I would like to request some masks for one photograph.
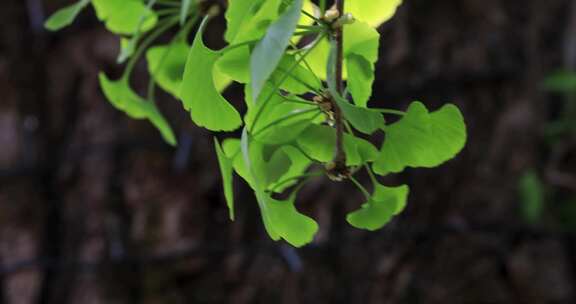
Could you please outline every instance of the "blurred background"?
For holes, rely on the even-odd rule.
[[[146,122],[131,120],[113,108],[103,97],[96,80],[99,69],[116,76],[122,69],[115,64],[119,42],[98,23],[89,8],[72,27],[58,33],[47,33],[42,26],[45,17],[71,0],[1,0],[0,5],[0,303],[136,303],[576,303],[576,77],[570,71],[576,68],[576,0],[405,0],[396,17],[381,27],[381,50],[372,105],[404,109],[412,100],[421,100],[433,109],[448,101],[459,105],[468,124],[469,142],[459,157],[436,169],[411,170],[384,179],[389,184],[408,183],[412,188],[407,211],[379,232],[363,232],[348,226],[344,214],[358,207],[364,198],[350,183],[335,184],[320,178],[305,188],[297,208],[319,221],[321,229],[314,244],[298,250],[270,240],[264,231],[257,206],[251,192],[237,179],[237,221],[229,222],[210,133],[194,126],[178,102],[164,95],[157,100],[177,133],[181,145],[175,150],[163,143],[157,131]],[[135,88],[145,91],[146,69],[144,61],[138,68]],[[225,94],[240,105],[239,88],[230,88]],[[219,34],[208,39],[218,41]]]

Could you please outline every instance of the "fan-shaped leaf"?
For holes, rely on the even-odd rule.
[[[352,24],[344,26],[343,33],[344,43],[343,47],[344,57],[344,69],[343,78],[348,79],[347,57],[351,54],[355,54],[363,57],[370,63],[374,63],[378,60],[379,37],[378,32],[367,24],[363,22],[356,21]],[[306,59],[314,73],[324,80],[327,76],[326,71],[326,65],[330,51],[330,44],[326,38],[323,38],[315,48],[309,54]]]
[[[354,0],[345,2],[345,12],[351,13],[356,19],[369,23],[371,26],[376,27],[387,21],[394,16],[398,6],[402,3],[402,0]]]
[[[290,244],[296,247],[301,247],[313,241],[313,239],[318,230],[318,224],[312,218],[300,213],[294,206],[295,196],[293,195],[287,200],[282,201],[273,199],[269,197],[265,197],[264,203],[267,208],[261,208],[262,215],[267,227],[268,233],[283,239]]]
[[[354,227],[373,231],[381,228],[387,224],[393,217],[401,212],[406,205],[406,202],[409,190],[407,185],[396,187],[386,187],[382,185],[375,185],[375,192],[368,202],[362,205],[361,209],[352,212],[347,215],[347,221]]]
[[[150,74],[162,89],[170,93],[176,97],[178,96],[187,59],[190,48],[185,41],[176,41],[170,44],[149,48],[146,54],[146,58],[148,63],[148,69]]]
[[[61,29],[71,24],[75,20],[78,15],[90,2],[90,0],[82,0],[63,8],[59,10],[50,17],[44,24],[45,28],[51,31],[56,31]]]
[[[183,102],[185,109],[190,112],[192,120],[199,126],[215,131],[231,131],[237,129],[242,123],[239,113],[228,101],[221,96],[215,85],[215,70],[214,65],[220,56],[220,53],[211,50],[204,45],[202,35],[208,18],[205,18],[197,33],[187,59],[179,95]]]
[[[148,31],[156,25],[158,18],[154,11],[148,7],[140,0],[125,0],[121,1],[115,0],[91,0],[99,19],[105,22],[106,27],[112,32],[118,34],[132,34],[138,31]]]
[[[105,74],[102,73],[99,75],[100,85],[105,95],[112,105],[124,112],[129,116],[135,119],[148,119],[161,133],[165,141],[172,145],[176,145],[176,139],[168,123],[158,110],[153,102],[144,100],[139,96],[130,88],[127,80],[123,78],[123,79],[116,81],[112,81],[107,78]]]
[[[301,133],[297,140],[297,145],[310,157],[320,162],[329,162],[334,158],[336,139],[336,133],[334,129],[330,127],[321,125],[312,125]],[[345,134],[344,139],[344,148],[347,158],[347,165],[356,166],[374,160],[377,154],[377,149],[369,142],[360,138],[355,137],[349,134]]]
[[[462,115],[456,106],[452,104],[447,104],[437,111],[430,113],[421,102],[413,102],[403,118],[385,129],[386,137],[378,158],[375,162],[373,168],[375,172],[381,175],[400,172],[406,167],[435,167],[456,156],[466,143],[466,127]]]

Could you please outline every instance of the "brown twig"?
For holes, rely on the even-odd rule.
[[[330,175],[334,177],[337,180],[341,180],[345,178],[349,175],[349,171],[346,165],[346,155],[344,149],[344,121],[341,109],[332,96],[331,98],[334,116],[334,120],[336,131],[336,150],[334,159],[329,170]],[[334,38],[336,41],[337,48],[336,53],[336,64],[335,71],[336,89],[338,94],[343,94],[343,38],[343,30],[341,26],[334,29]],[[343,16],[344,8],[344,0],[336,0],[336,7],[340,16]]]

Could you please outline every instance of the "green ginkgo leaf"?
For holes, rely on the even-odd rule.
[[[145,32],[151,29],[156,25],[158,18],[154,11],[145,5],[142,0],[124,0],[120,1],[116,0],[91,0],[97,15],[100,20],[105,22],[106,28],[112,32],[118,34],[133,34],[139,31]]]
[[[228,158],[222,149],[217,139],[214,137],[214,142],[216,153],[218,159],[222,180],[224,193],[227,205],[229,212],[229,218],[234,221],[235,215],[234,202],[233,179],[233,164],[232,160]]]
[[[226,41],[233,45],[249,41],[258,40],[262,38],[266,32],[267,27],[279,17],[279,10],[282,0],[232,0],[226,13],[227,25],[227,30],[225,34]]]
[[[318,229],[317,223],[312,219],[298,212],[294,205],[295,194],[292,195],[289,200],[283,201],[274,200],[265,192],[260,180],[258,171],[258,158],[252,158],[253,141],[252,143],[246,126],[243,130],[240,142],[240,149],[249,177],[252,181],[251,185],[254,191],[261,212],[264,225],[269,236],[274,240],[278,240],[283,239],[295,247],[300,247],[312,241],[314,236]]]
[[[271,84],[279,86],[280,89],[293,94],[303,94],[309,92],[313,89],[319,92],[322,85],[317,79],[315,75],[301,63],[298,62],[295,55],[290,55],[288,54],[283,56],[275,71],[274,71],[269,80]]]
[[[184,25],[187,19],[193,4],[193,1],[191,0],[182,0],[181,8],[180,13],[180,25]]]
[[[290,161],[290,166],[287,171],[282,174],[277,181],[271,184],[267,188],[267,190],[278,193],[282,193],[286,189],[296,184],[297,182],[297,177],[302,176],[313,162],[305,156],[301,151],[296,148],[292,146],[282,146],[280,149],[289,157]]]
[[[348,214],[347,217],[347,221],[353,226],[360,229],[364,229],[372,231],[377,230],[385,226],[393,217],[401,212],[405,208],[409,190],[408,186],[404,185],[399,187],[388,187],[377,184],[374,193],[370,200],[362,205],[362,208]]]
[[[135,35],[134,37],[128,38],[121,37],[120,40],[120,52],[117,58],[117,63],[121,64],[122,63],[123,63],[135,53],[137,44],[140,37],[140,35]]]
[[[257,142],[253,142],[250,150],[254,173],[259,179],[263,189],[267,191],[280,192],[293,185],[296,181],[290,182],[285,181],[302,175],[310,165],[311,161],[295,147],[288,145],[277,146],[269,145],[265,145]],[[241,151],[240,140],[236,139],[228,139],[223,142],[222,147],[224,155],[231,160],[234,169],[249,185],[253,186],[254,181],[249,171]]]
[[[464,147],[466,140],[466,127],[461,113],[455,105],[447,104],[437,111],[430,113],[421,102],[413,102],[402,119],[386,127],[385,131],[386,137],[378,157],[373,166],[374,171],[381,175],[400,172],[407,167],[423,167],[428,168],[435,167],[455,157]]]
[[[375,78],[374,75],[374,64],[370,62],[363,57],[353,53],[346,56],[348,77],[347,87],[351,94],[355,105],[362,107],[366,107],[369,100],[372,94],[372,86]]]
[[[242,122],[238,112],[218,91],[215,85],[216,70],[214,65],[220,56],[220,53],[207,48],[204,44],[202,37],[208,19],[206,17],[200,27],[197,33],[187,59],[179,95],[182,100],[185,109],[189,111],[192,119],[197,125],[213,131],[231,131],[236,129],[241,126]]]
[[[265,34],[267,28],[273,21],[277,19],[281,0],[235,0],[230,2],[226,12],[227,28],[225,35],[225,39],[234,47],[224,52],[216,64],[217,68],[223,73],[235,81],[241,83],[246,83],[250,82],[250,57],[252,44],[256,44]]]
[[[336,141],[336,133],[334,128],[322,125],[312,125],[301,133],[297,140],[297,145],[310,157],[320,162],[330,162],[334,157]],[[344,148],[347,159],[347,165],[352,166],[356,166],[371,161],[375,160],[378,153],[376,148],[369,142],[363,139],[353,136],[349,134],[345,134],[344,139]]]
[[[75,20],[78,15],[90,2],[90,0],[82,0],[63,8],[59,10],[50,17],[44,24],[45,28],[51,31],[56,31],[61,29],[71,24]]]
[[[256,100],[265,84],[276,69],[282,59],[289,44],[292,36],[295,31],[301,15],[301,11],[303,4],[302,0],[293,0],[292,3],[280,17],[279,19],[270,26],[262,40],[258,42],[251,55],[250,67],[251,75],[251,83],[253,96]]]
[[[130,87],[126,78],[123,78],[117,81],[110,81],[105,74],[100,73],[99,78],[101,87],[105,95],[112,105],[124,112],[129,116],[135,119],[148,119],[161,133],[165,141],[172,145],[176,145],[176,139],[169,125],[166,120],[158,110],[153,102],[145,100],[136,94]]]
[[[293,246],[297,247],[301,247],[313,241],[314,237],[318,230],[318,224],[311,218],[299,212],[296,208],[294,203],[296,195],[292,195],[288,200],[276,200],[269,197],[264,197],[263,205],[261,211],[265,226],[269,234],[272,238],[277,240],[281,238]]]
[[[233,0],[229,2],[228,10],[227,8],[225,16],[227,22],[227,26],[225,34],[225,40],[230,43],[234,42],[237,35],[240,31],[242,26],[254,15],[262,4],[263,0]]]
[[[260,142],[272,145],[278,145],[293,142],[303,130],[307,128],[315,119],[320,117],[320,111],[316,105],[310,104],[296,96],[286,96],[279,93],[271,96],[266,104],[264,101],[271,92],[273,88],[269,85],[265,89],[258,102],[251,101],[251,91],[249,86],[245,86],[248,110],[244,120],[247,126],[251,131],[254,138]],[[259,112],[258,123],[254,122]]]
[[[354,0],[345,2],[345,12],[351,13],[356,19],[366,22],[373,27],[376,27],[387,21],[394,16],[398,7],[402,2],[402,0]]]
[[[229,77],[233,80],[239,83],[248,83],[250,80],[250,50],[249,46],[244,46],[242,47],[238,47],[224,52],[221,57],[217,60],[216,64],[216,68],[223,74]]]
[[[239,152],[241,147],[239,142],[227,142],[225,149],[229,152],[233,149],[233,145],[237,145],[236,149],[233,153],[235,156],[233,160],[233,166],[236,172],[249,184],[255,189],[256,182],[265,190],[278,181],[284,175],[289,171],[292,164],[291,158],[284,150],[274,146],[269,146],[254,141],[250,146],[250,163],[253,167],[249,168],[244,156]]]
[[[172,94],[173,96],[178,97],[179,91],[181,86],[184,70],[187,60],[190,48],[186,42],[180,40],[167,45],[157,46],[148,49],[146,53],[146,57],[148,64],[148,70],[150,74],[162,89]]]
[[[350,103],[346,100],[339,96],[334,87],[331,84],[330,91],[331,95],[333,96],[347,121],[357,130],[365,134],[371,135],[376,131],[382,129],[385,125],[385,121],[383,115],[379,112],[375,110],[354,105]]]
[[[344,66],[343,76],[344,80],[348,78],[347,57],[351,54],[355,54],[364,58],[371,64],[375,63],[378,58],[379,38],[379,34],[374,28],[363,22],[357,21],[352,24],[344,26],[343,33],[344,43],[343,47],[344,57],[343,68]],[[319,77],[323,79],[327,79],[326,64],[328,60],[331,48],[327,38],[324,38],[319,41],[317,46],[310,52],[306,59],[313,72]]]

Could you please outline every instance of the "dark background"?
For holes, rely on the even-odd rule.
[[[561,117],[568,101],[563,95],[543,92],[542,81],[553,69],[576,67],[576,0],[406,0],[394,20],[381,27],[382,38],[373,105],[402,108],[417,98],[433,108],[452,101],[462,109],[468,125],[469,141],[462,154],[440,168],[413,170],[384,179],[391,184],[408,183],[411,187],[408,210],[384,229],[373,233],[356,230],[345,223],[345,214],[362,203],[362,196],[352,185],[315,181],[300,196],[298,208],[318,220],[321,229],[314,244],[298,250],[270,241],[263,228],[256,204],[249,190],[237,182],[237,221],[228,222],[210,133],[194,127],[179,103],[165,96],[158,101],[176,130],[181,144],[176,150],[168,147],[149,123],[130,120],[105,101],[97,85],[97,71],[104,70],[113,76],[122,70],[115,63],[118,42],[95,19],[91,9],[84,12],[74,26],[54,35],[42,29],[43,17],[71,1],[43,0],[0,0],[0,303],[488,303],[576,303],[576,202],[575,132],[551,139],[543,135],[546,126]],[[527,209],[518,189],[519,178],[530,168],[541,178],[547,196],[538,220],[529,220],[520,212]],[[139,68],[136,87],[142,90],[146,76],[144,63]],[[234,88],[227,93],[232,100],[240,99]]]

